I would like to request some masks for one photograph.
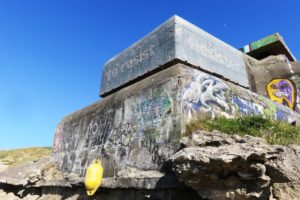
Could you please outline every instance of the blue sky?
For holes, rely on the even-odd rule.
[[[125,0],[98,1],[94,0],[0,0],[0,149],[16,148],[34,146],[51,146],[57,123],[66,115],[99,100],[98,93],[100,85],[102,66],[109,59],[142,37],[169,18],[176,14],[195,24],[215,36],[237,48],[275,32],[279,32],[285,39],[288,45],[296,57],[300,58],[300,0],[275,0],[271,1],[251,0],[233,0],[229,1],[217,0]]]

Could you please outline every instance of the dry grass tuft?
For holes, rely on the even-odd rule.
[[[247,116],[231,119],[223,117],[218,117],[214,119],[204,118],[198,118],[194,120],[187,125],[186,131],[186,135],[188,135],[195,131],[199,129],[210,131],[217,130],[224,133],[231,134],[237,134],[242,136],[246,134],[266,139],[268,143],[273,144],[287,145],[290,144],[300,144],[300,127],[296,127],[280,121],[276,121],[264,118],[261,116],[252,115],[254,116]]]

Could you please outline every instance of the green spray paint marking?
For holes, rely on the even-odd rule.
[[[253,42],[250,44],[251,48],[251,50],[254,50],[266,45],[274,42],[278,40],[277,36],[278,35],[274,34],[272,35],[271,35],[260,40]]]

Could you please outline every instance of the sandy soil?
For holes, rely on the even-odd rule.
[[[5,165],[0,162],[0,172],[4,170],[9,166],[7,165]]]

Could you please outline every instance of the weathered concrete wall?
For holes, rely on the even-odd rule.
[[[115,89],[120,87],[125,84],[149,72],[174,59],[175,57],[175,36],[174,32],[175,28],[175,18],[177,17],[173,17],[167,21],[142,39],[131,46],[119,54],[107,61],[103,68],[101,83],[100,96],[106,96],[110,92]]]
[[[100,92],[100,96],[106,96],[116,90],[135,81],[140,77],[148,74],[163,67],[162,66],[176,59],[186,62],[190,64],[224,77],[243,86],[248,87],[249,85],[247,70],[243,58],[243,53],[188,22],[178,16],[174,16],[168,20],[148,35],[130,47],[108,61],[104,66]],[[236,76],[237,72],[240,76]]]
[[[102,157],[105,175],[106,177],[113,176],[127,166],[145,170],[161,170],[163,164],[176,150],[180,138],[184,133],[186,123],[203,113],[209,113],[213,116],[220,115],[230,117],[254,114],[258,114],[277,119],[292,122],[299,119],[299,115],[287,107],[276,103],[265,97],[260,96],[245,89],[183,64],[176,65],[148,77],[141,81],[123,89],[86,108],[72,114],[63,119],[57,128],[54,140],[53,151],[55,159],[63,171],[83,175],[86,167],[97,156]]]
[[[268,98],[262,96],[228,82],[222,80],[211,75],[192,69],[187,68],[185,75],[191,81],[188,81],[183,90],[180,99],[182,108],[183,118],[188,120],[192,119],[200,113],[211,113],[212,117],[219,115],[229,117],[255,114],[258,115],[262,115],[269,118],[290,122],[289,123],[296,121],[300,115],[287,107],[283,105],[276,103]]]
[[[181,18],[176,18],[175,30],[176,52],[176,58],[186,62],[200,68],[210,72],[210,73],[217,74],[229,80],[245,87],[249,86],[248,74],[247,73],[246,65],[243,59],[243,56],[247,56],[235,48],[215,37],[204,31],[198,27]]]
[[[294,107],[294,110],[299,113],[300,113],[300,73],[298,73],[298,74],[290,76],[289,79],[290,80],[294,83],[294,90],[296,94],[295,96],[296,96]],[[297,69],[300,69],[300,63],[297,64],[299,64],[299,68]]]
[[[181,69],[179,65],[147,78],[142,81],[113,94],[90,106],[68,116],[58,125],[53,146],[55,157],[63,171],[72,172],[83,174],[86,167],[96,156],[102,156],[105,172],[104,176],[112,176],[118,171],[127,166],[135,167],[145,169],[160,169],[164,161],[172,154],[175,147],[181,136],[180,115],[180,102],[176,101],[182,87],[179,78]]]
[[[300,62],[288,62],[283,54],[278,56],[272,56],[265,59],[261,61],[255,62],[250,62],[249,59],[246,59],[249,66],[249,71],[251,75],[252,73],[251,89],[261,95],[265,96],[298,112],[300,112],[300,78],[299,80],[300,72]]]

